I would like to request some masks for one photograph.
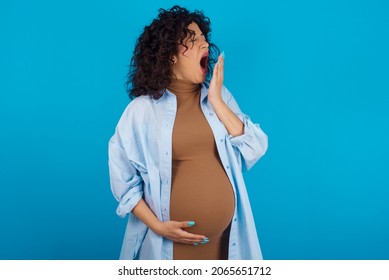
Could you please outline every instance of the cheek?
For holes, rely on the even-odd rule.
[[[181,53],[183,53],[183,56],[185,56],[185,58],[189,58],[191,59],[193,55],[193,51],[189,48],[186,50],[184,49],[186,48],[184,48]]]
[[[178,54],[181,55],[182,55],[183,51],[184,52],[186,48],[184,46],[180,45],[178,47]]]
[[[183,46],[184,45],[179,45],[178,48],[178,53],[183,56],[188,58],[192,58],[192,56],[193,56],[195,52],[194,51],[194,47],[197,45],[192,46],[192,45],[190,42],[187,47]]]

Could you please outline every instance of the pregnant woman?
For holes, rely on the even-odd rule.
[[[177,260],[200,259],[262,259],[261,252],[242,172],[251,168],[267,150],[267,137],[257,124],[252,123],[249,117],[241,112],[231,93],[223,86],[224,54],[219,55],[218,48],[210,42],[210,20],[200,11],[191,12],[178,5],[168,10],[160,9],[158,17],[145,27],[136,44],[127,83],[132,100],[123,113],[109,144],[109,165],[111,189],[119,204],[116,212],[122,217],[129,216],[120,259],[172,259]]]

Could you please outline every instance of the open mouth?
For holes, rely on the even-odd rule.
[[[206,54],[205,52],[201,58],[200,62],[200,66],[201,70],[204,74],[207,73],[208,67],[208,60],[209,54],[207,51]]]

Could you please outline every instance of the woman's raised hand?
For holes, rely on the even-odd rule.
[[[203,244],[207,243],[209,241],[207,237],[203,235],[194,234],[186,231],[183,229],[190,227],[194,225],[194,221],[184,221],[180,222],[174,221],[168,221],[166,222],[161,222],[157,228],[154,231],[158,234],[166,238],[178,243],[190,244],[194,245]]]
[[[223,84],[224,78],[224,52],[223,52],[219,55],[217,63],[214,66],[212,79],[211,79],[208,91],[208,100],[212,103],[210,104],[214,105],[219,102],[222,102],[221,92]]]

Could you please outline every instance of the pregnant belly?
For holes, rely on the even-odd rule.
[[[177,162],[173,160],[173,176],[170,206],[170,219],[176,221],[195,221],[195,226],[185,229],[189,232],[205,235],[210,238],[220,236],[229,224],[233,216],[234,210],[234,193],[230,182],[224,170],[220,164],[210,165],[207,161],[207,165],[201,164],[193,164],[193,162],[183,161]]]

